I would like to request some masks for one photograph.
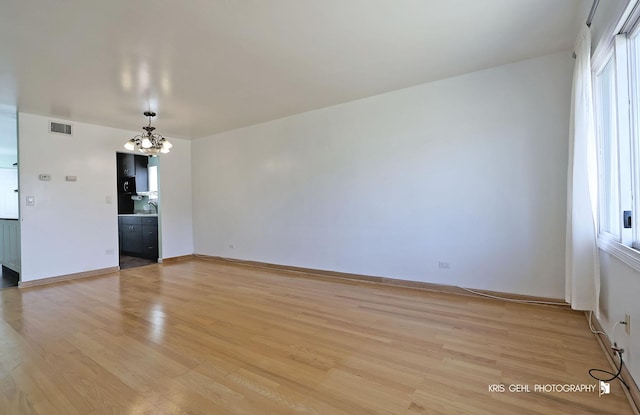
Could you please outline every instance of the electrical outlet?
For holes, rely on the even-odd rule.
[[[450,263],[448,262],[439,261],[438,264],[439,268],[446,269],[450,269]]]
[[[625,320],[624,318],[625,324],[625,330],[627,335],[630,335],[630,315],[629,313],[625,313]]]

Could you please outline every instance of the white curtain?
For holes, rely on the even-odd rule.
[[[597,170],[596,142],[591,74],[591,37],[590,28],[584,25],[577,39],[574,51],[576,55],[573,80],[570,127],[569,148],[567,214],[566,253],[566,282],[565,299],[575,310],[592,310],[598,313],[600,282],[599,264],[597,242]]]

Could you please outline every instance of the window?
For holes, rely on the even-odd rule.
[[[630,112],[631,126],[631,137],[629,149],[629,162],[630,166],[627,173],[622,173],[628,175],[630,183],[630,208],[634,214],[631,219],[632,229],[632,246],[637,249],[640,249],[640,143],[640,30],[638,30],[639,25],[631,34],[629,39],[630,59],[629,58],[630,66],[630,102],[631,108]]]
[[[594,104],[598,152],[599,208],[598,212],[600,243],[602,247],[629,264],[640,270],[640,37],[639,10],[629,20],[620,25],[622,33],[615,36],[605,48],[597,51],[593,61],[593,82]]]
[[[149,188],[149,192],[155,192],[157,196],[158,188],[158,166],[156,165],[150,166],[152,165],[148,166],[148,176]]]
[[[612,55],[596,77],[594,92],[596,99],[596,120],[598,144],[599,192],[600,196],[599,205],[600,212],[599,217],[599,226],[600,232],[608,234],[616,238],[620,238],[619,211],[618,154],[617,126],[616,122],[615,63]]]

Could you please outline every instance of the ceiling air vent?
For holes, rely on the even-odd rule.
[[[65,124],[51,121],[50,124],[50,132],[53,133],[63,134],[68,135],[72,135],[72,125],[68,124]]]

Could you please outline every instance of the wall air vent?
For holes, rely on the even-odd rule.
[[[72,135],[72,125],[68,124],[65,124],[51,121],[50,124],[50,132],[53,133],[63,134],[68,135]]]

